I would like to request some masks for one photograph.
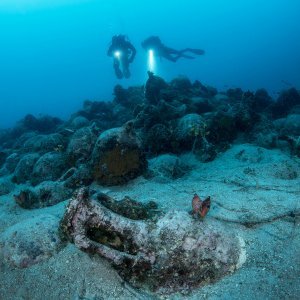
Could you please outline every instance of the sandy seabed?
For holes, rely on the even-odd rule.
[[[200,163],[191,155],[184,155],[180,157],[191,166],[192,170],[182,178],[175,180],[166,179],[162,176],[157,176],[151,179],[140,177],[123,186],[104,188],[100,190],[119,200],[127,195],[141,202],[152,200],[157,202],[161,210],[190,210],[192,197],[196,193],[203,197],[210,195],[212,200],[212,207],[204,221],[209,223],[211,219],[217,219],[222,227],[241,237],[241,243],[244,253],[240,269],[215,283],[195,290],[189,295],[177,294],[163,297],[136,290],[123,281],[105,259],[95,256],[91,256],[77,249],[73,244],[69,244],[44,261],[27,268],[12,268],[2,257],[0,252],[0,300],[18,299],[153,299],[300,299],[300,158],[292,157],[278,150],[269,150],[246,144],[236,145],[213,161],[208,163]],[[44,226],[48,226],[47,220],[57,220],[57,226],[64,212],[67,201],[48,208],[29,210],[22,209],[15,203],[13,197],[15,191],[8,195],[0,197],[0,244],[3,243],[7,232],[19,223],[30,224],[40,216],[47,215]],[[28,239],[34,240],[41,233],[31,229],[35,226],[28,226]]]

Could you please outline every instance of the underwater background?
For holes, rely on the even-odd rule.
[[[141,46],[141,41],[151,35],[158,35],[166,45],[179,49],[188,47],[205,49],[206,54],[195,60],[179,60],[176,64],[166,61],[157,61],[155,73],[169,81],[177,75],[185,75],[192,80],[197,79],[206,84],[225,90],[231,87],[240,87],[245,90],[254,90],[264,87],[274,98],[279,91],[290,86],[300,87],[300,24],[299,20],[300,2],[295,0],[268,0],[264,1],[214,0],[170,0],[158,1],[116,0],[112,1],[74,0],[0,0],[0,100],[1,104],[0,117],[0,128],[12,126],[27,113],[58,116],[65,119],[82,105],[83,99],[111,101],[114,84],[121,83],[124,87],[144,84],[147,76],[147,57]],[[112,36],[119,33],[126,34],[137,50],[137,56],[131,67],[132,77],[128,80],[118,81],[113,73],[112,60],[105,54]]]
[[[0,0],[0,300],[36,299],[109,300],[207,300],[300,299],[300,46],[299,1],[267,0],[263,1],[177,0],[152,1],[38,0]],[[138,54],[131,64],[136,48]]]

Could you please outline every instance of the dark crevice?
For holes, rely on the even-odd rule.
[[[136,255],[137,253],[137,248],[134,244],[130,239],[126,237],[126,238],[114,231],[110,231],[106,229],[102,228],[100,228],[90,227],[87,232],[87,234],[88,238],[95,242],[99,243],[121,252],[125,252],[132,255]]]

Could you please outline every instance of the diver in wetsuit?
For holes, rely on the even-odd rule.
[[[125,35],[116,35],[112,37],[112,39],[111,44],[107,52],[107,56],[113,57],[113,67],[115,71],[115,73],[118,79],[122,79],[124,75],[125,79],[130,77],[129,64],[133,62],[134,59],[136,54],[136,50],[134,46],[129,42]],[[122,66],[122,70],[121,71],[120,65]]]
[[[155,55],[162,57],[173,62],[175,62],[180,58],[194,59],[196,57],[185,54],[186,53],[190,53],[196,55],[204,55],[205,51],[200,49],[184,48],[186,49],[180,50],[176,50],[172,48],[170,48],[164,45],[161,41],[159,37],[155,36],[151,36],[142,42],[142,47],[146,50],[153,50]]]

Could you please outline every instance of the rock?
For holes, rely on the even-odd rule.
[[[191,105],[190,110],[195,113],[200,114],[213,111],[213,107],[209,99],[198,97],[194,97],[191,99],[192,101]]]
[[[73,191],[66,187],[62,182],[45,181],[34,188],[26,188],[21,190],[18,194],[14,195],[14,198],[17,204],[26,209],[41,208],[54,205],[60,202],[67,200],[71,195]]]
[[[184,76],[181,76],[174,79],[170,82],[170,87],[182,94],[187,94],[191,91],[192,87],[192,83],[191,82],[188,78]]]
[[[81,187],[90,185],[93,181],[93,175],[90,169],[87,165],[83,164],[79,164],[78,168],[73,168],[66,172],[66,173],[63,178],[60,179],[64,181],[64,185],[69,188],[73,189]]]
[[[113,119],[114,117],[113,126],[116,127],[121,126],[128,121],[134,118],[132,111],[134,109],[129,109],[129,108],[124,106],[120,104],[116,104],[113,109]]]
[[[228,102],[229,98],[228,95],[220,93],[219,93],[215,95],[213,99],[212,99],[214,103],[217,103]]]
[[[206,98],[210,98],[214,97],[218,93],[217,89],[210,86],[206,86],[201,83],[201,82],[197,80],[193,83],[192,87],[193,87],[192,93],[193,91],[194,96]]]
[[[188,107],[184,104],[174,105],[172,104],[176,104],[173,102],[170,104],[163,100],[160,100],[157,105],[157,108],[159,112],[161,120],[167,121],[182,117],[186,114],[187,108]]]
[[[163,119],[160,113],[162,113],[158,110],[157,106],[151,105],[144,105],[139,111],[134,121],[134,127],[137,128],[144,128],[142,129],[146,130],[150,129],[153,126],[158,123],[163,123]]]
[[[167,152],[172,152],[173,148],[172,141],[172,134],[171,129],[166,126],[166,125],[158,123],[153,126],[142,135],[144,136],[143,147],[147,153],[150,153],[156,155],[160,153]]]
[[[14,174],[12,179],[16,184],[24,183],[31,178],[31,173],[32,175],[33,168],[37,160],[39,159],[40,155],[36,153],[32,153],[24,156],[21,159],[18,163],[15,169]]]
[[[10,176],[6,176],[4,177],[0,177],[0,196],[8,194],[14,190],[15,186],[11,180],[11,178]]]
[[[258,132],[255,137],[255,141],[256,145],[264,148],[271,149],[272,149],[278,146],[278,134],[275,132],[271,132],[263,133],[265,132],[260,133]]]
[[[152,72],[148,72],[148,75],[149,77],[146,83],[145,90],[145,96],[149,104],[157,104],[158,102],[161,98],[161,91],[166,88],[167,88],[167,84],[166,83],[161,77],[155,76]]]
[[[147,166],[147,162],[144,154],[142,151],[140,143],[138,140],[132,127],[132,123],[128,123],[123,127],[110,129],[101,133],[96,143],[92,156],[92,167],[95,180],[99,183],[105,185],[113,185],[122,184],[142,174],[145,170]]]
[[[124,106],[131,109],[131,110],[136,106],[141,104],[145,102],[145,93],[144,86],[132,86],[134,87],[130,87],[127,89],[128,93],[128,97],[127,101],[122,104]]]
[[[39,152],[43,153],[55,151],[58,152],[62,152],[65,148],[65,143],[66,145],[65,139],[62,135],[58,133],[53,133],[55,134],[43,135],[38,135],[34,136],[26,141],[24,145],[23,150],[27,151],[28,152]]]
[[[30,114],[29,114],[25,116],[25,118],[19,123],[23,124],[21,125],[27,129],[25,130],[30,130],[37,131],[43,133],[49,133],[54,132],[59,125],[63,123],[62,122],[59,118],[53,117],[47,115],[37,118]]]
[[[111,211],[96,201],[90,199],[87,189],[80,189],[71,200],[61,223],[61,232],[80,249],[89,253],[106,258],[118,271],[121,277],[137,288],[145,288],[157,293],[166,295],[176,292],[190,292],[194,288],[214,282],[237,269],[245,262],[246,256],[242,238],[230,233],[230,230],[223,225],[211,219],[207,222],[207,218],[203,221],[196,220],[185,211],[171,211],[157,218],[152,222],[135,221],[121,216]]]
[[[175,131],[175,137],[178,142],[179,142],[180,146],[181,149],[188,150],[192,150],[192,147],[194,142],[196,138],[204,132],[205,128],[205,122],[203,118],[198,114],[188,114],[181,118],[177,121],[177,125]]]
[[[7,153],[5,151],[1,151],[0,149],[0,169],[2,167],[5,162],[5,161],[7,157]]]
[[[212,161],[216,157],[217,153],[216,147],[208,139],[212,135],[213,131],[206,119],[197,114],[189,114],[178,120],[176,129],[175,130],[175,138],[178,144],[177,148],[181,150],[186,150],[190,151],[197,156],[200,161],[205,162]]]
[[[35,185],[44,181],[51,180],[56,180],[60,178],[60,177],[63,173],[68,167],[65,155],[59,152],[50,152],[41,156],[36,163],[33,169],[31,180],[31,184]]]
[[[86,118],[82,116],[78,116],[74,118],[73,118],[71,122],[70,127],[74,129],[79,129],[83,127],[85,127],[89,125],[89,120]]]
[[[274,118],[277,118],[284,117],[289,114],[289,113],[295,106],[300,105],[300,95],[298,91],[294,88],[290,89],[282,92],[275,103],[272,105],[271,110]]]
[[[286,119],[287,118],[280,118],[275,120],[274,119],[273,124],[277,131],[280,131],[284,126]]]
[[[32,131],[29,132],[26,132],[20,136],[20,137],[16,139],[14,145],[13,143],[13,148],[16,149],[23,149],[24,145],[28,139],[33,138],[38,135],[36,132]]]
[[[239,102],[241,101],[243,97],[243,93],[242,89],[238,88],[231,88],[227,90],[226,95],[230,98],[231,102]]]
[[[127,89],[123,88],[121,85],[117,84],[114,88],[114,94],[115,96],[114,101],[116,104],[120,104],[125,107],[128,102],[129,97],[129,93]]]
[[[236,121],[235,117],[231,114],[230,113],[218,112],[210,119],[210,122],[207,122],[206,133],[207,131],[207,138],[211,143],[219,145],[222,144],[226,148],[228,144],[229,143],[230,143],[237,137],[238,131],[236,127]]]
[[[89,159],[95,144],[97,137],[94,133],[92,129],[89,127],[83,127],[75,132],[71,138],[67,148],[67,152],[68,158],[71,162],[73,165],[79,159],[81,163]]]
[[[156,177],[163,177],[171,179],[175,179],[179,178],[183,176],[188,172],[189,168],[186,164],[183,163],[179,157],[175,155],[165,154],[154,158],[149,161],[149,171]]]
[[[261,112],[268,108],[272,103],[273,102],[271,97],[269,96],[268,92],[264,89],[259,89],[255,92],[253,101],[251,105],[253,110],[257,112]]]
[[[91,121],[92,120],[99,119],[105,123],[109,123],[114,120],[113,119],[112,110],[113,107],[111,102],[99,101],[91,101],[88,100],[84,101],[83,111],[79,111],[77,115],[82,116],[86,118]]]
[[[142,203],[132,199],[126,195],[122,200],[119,201],[112,198],[103,193],[98,193],[93,197],[107,208],[116,213],[130,219],[137,220],[144,220],[152,218],[156,215],[157,205],[154,201],[150,201],[147,203]]]
[[[47,260],[59,251],[62,247],[58,232],[59,218],[46,214],[42,214],[42,215],[22,221],[10,227],[0,235],[0,256],[3,262],[11,267],[26,268]]]
[[[300,134],[300,114],[289,114],[286,119],[284,119],[280,127],[278,128],[278,122],[277,124],[277,128],[280,130],[280,134],[287,135],[298,136],[299,138]]]
[[[21,157],[20,156],[18,153],[13,153],[7,157],[4,164],[0,170],[0,176],[7,175],[13,173]]]

